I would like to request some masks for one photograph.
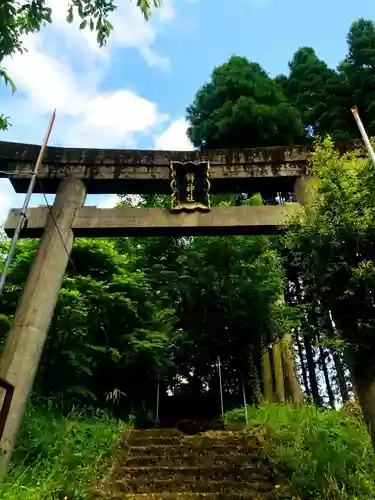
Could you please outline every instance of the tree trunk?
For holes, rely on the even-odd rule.
[[[347,384],[345,376],[344,365],[340,354],[337,350],[333,350],[332,354],[334,362],[337,375],[337,380],[343,404],[345,404],[349,399],[349,393]]]
[[[273,355],[273,359],[275,379],[275,394],[277,402],[285,402],[285,397],[284,378],[281,354],[280,342],[276,341],[273,345],[272,349]]]
[[[303,348],[299,337],[299,333],[297,331],[296,335],[296,339],[300,360],[302,375],[304,385],[305,389],[305,394],[308,396],[312,395],[311,394],[307,372],[303,351]]]
[[[368,342],[366,343],[359,343],[355,346],[347,346],[345,356],[350,372],[354,391],[358,398],[363,414],[366,425],[375,451],[375,368],[373,360],[374,350]],[[333,320],[334,320],[341,338],[345,340],[356,339],[359,333],[356,329],[356,323],[351,316],[343,316],[340,309],[336,315],[332,310]],[[369,335],[373,337],[374,332],[370,330]]]
[[[314,401],[316,405],[321,406],[323,402],[319,393],[318,385],[315,370],[315,364],[313,356],[313,352],[312,348],[311,341],[308,335],[305,335],[304,338],[306,357],[309,375],[311,391]]]
[[[342,360],[341,355],[336,349],[332,349],[332,354],[335,366],[337,376],[337,380],[343,404],[349,400],[349,395],[347,383],[345,378],[344,365]],[[334,327],[330,316],[328,311],[325,307],[323,310],[324,318],[324,328],[328,331],[329,335],[335,338],[340,339],[337,331]]]
[[[373,372],[373,368],[369,369],[367,367],[359,366],[357,364],[364,364],[360,356],[359,363],[354,361],[353,366],[353,377],[357,395],[362,409],[363,414],[371,439],[374,450],[375,450],[375,377]]]
[[[300,403],[303,399],[303,395],[299,381],[297,376],[295,362],[293,352],[293,341],[291,333],[284,336],[282,344],[282,357],[285,376],[285,381],[286,391],[288,396],[293,403]]]
[[[329,398],[330,405],[334,410],[335,408],[335,400],[330,381],[329,376],[326,360],[326,354],[322,346],[320,344],[319,349],[321,359],[321,363],[324,376],[327,389],[328,398]]]
[[[266,401],[271,402],[272,400],[272,374],[270,356],[269,349],[268,345],[263,348],[262,352],[261,361],[262,380],[263,386],[263,396]]]

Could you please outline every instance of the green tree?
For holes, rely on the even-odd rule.
[[[352,24],[347,36],[348,50],[348,54],[340,66],[340,71],[345,78],[348,89],[350,106],[358,106],[360,114],[369,135],[375,135],[375,22],[368,20],[360,19]],[[354,137],[358,136],[358,132],[354,119],[350,121],[352,133]]]
[[[297,109],[287,100],[278,84],[269,77],[259,64],[250,62],[245,57],[233,56],[228,62],[214,69],[211,76],[211,80],[199,89],[192,105],[187,108],[187,119],[190,125],[188,129],[188,135],[195,147],[202,148],[232,148],[292,144],[300,141],[304,133],[301,117]]]
[[[76,405],[106,407],[123,394],[123,400],[118,408],[114,404],[114,409],[125,417],[131,410],[136,411],[153,405],[155,397],[157,374],[162,374],[168,369],[170,362],[168,355],[173,341],[173,309],[162,307],[158,298],[154,293],[143,272],[138,270],[128,254],[121,254],[112,240],[80,239],[75,242],[72,257],[74,267],[70,267],[64,280],[44,351],[34,388],[36,394],[64,402],[67,406]],[[34,241],[25,241],[19,247],[8,279],[2,304],[2,311],[9,316],[13,314],[37,246]],[[7,322],[4,318],[2,332],[6,333]]]
[[[176,311],[176,330],[180,332],[172,349],[174,369],[167,374],[168,386],[177,399],[182,412],[190,412],[193,406],[198,412],[213,411],[217,415],[220,408],[217,369],[217,357],[221,358],[226,407],[242,403],[241,382],[241,373],[245,382],[248,401],[257,402],[259,394],[260,345],[290,331],[293,323],[290,309],[278,301],[284,285],[284,277],[280,259],[269,237],[237,237],[148,238],[137,239],[135,243],[137,250],[136,266],[143,269],[157,296],[163,301],[165,307],[170,307]],[[237,203],[236,197],[231,199],[220,203]],[[163,200],[159,199],[147,202],[162,204]]]
[[[356,391],[375,447],[375,367],[373,360],[375,349],[374,295],[375,291],[375,199],[374,195],[375,167],[368,158],[363,158],[356,152],[340,156],[330,139],[326,139],[317,145],[312,162],[313,173],[317,178],[316,186],[317,192],[316,198],[290,230],[287,241],[293,256],[295,266],[299,269],[304,291],[311,299],[310,315],[314,317],[319,310],[324,311],[332,316],[335,327],[325,330],[334,343],[338,343],[335,332],[336,328],[344,347],[346,356]]]
[[[280,76],[275,79],[282,87],[286,96],[300,112],[304,126],[308,135],[313,136],[330,134],[334,140],[343,140],[349,138],[350,108],[348,97],[348,91],[343,74],[329,68],[326,63],[317,57],[313,48],[309,47],[302,47],[297,50],[289,64],[289,77]]]

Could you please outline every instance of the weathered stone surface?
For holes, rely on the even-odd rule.
[[[151,436],[143,431],[135,431],[127,436],[126,444],[122,445],[109,470],[93,490],[93,498],[110,500],[131,499],[154,499],[189,500],[203,498],[233,500],[247,499],[256,500],[273,500],[290,497],[289,479],[281,468],[270,466],[268,446],[256,434],[219,431],[209,431],[195,435],[187,435],[175,432],[173,436],[173,444],[155,444],[155,440],[162,443],[170,443],[170,435],[155,429]],[[139,441],[145,442],[146,455],[139,456]],[[160,454],[160,448],[166,452]]]
[[[316,190],[317,178],[312,176],[300,176],[296,181],[294,187],[294,191],[297,202],[303,205],[309,205],[313,201],[317,191]]]
[[[125,208],[101,209],[94,207],[85,207],[78,210],[72,226],[73,231],[76,236],[94,237],[113,236],[143,236],[166,235],[214,235],[275,233],[286,220],[300,208],[299,204],[289,203],[282,206],[249,206],[227,207],[213,207],[211,211],[207,213],[196,212],[190,213],[171,213],[168,209],[154,208]],[[37,237],[41,235],[47,219],[48,207],[40,207],[28,209],[28,225],[21,233],[21,237]],[[15,229],[19,209],[11,209],[4,227],[9,237]]]
[[[199,152],[123,150],[88,149],[48,147],[39,174],[45,193],[55,193],[60,180],[70,175],[74,175],[85,182],[88,193],[160,193],[170,193],[170,162],[208,161],[210,166],[211,193],[230,192],[251,192],[264,191],[266,185],[269,192],[292,191],[296,178],[307,173],[308,162],[311,155],[311,147],[297,146],[278,147],[256,148],[240,150],[216,150]],[[26,192],[29,180],[33,170],[40,146],[0,141],[0,171],[15,172],[10,181],[17,192]],[[341,153],[359,146],[359,141],[336,143]],[[38,182],[35,188],[36,192],[41,191]],[[0,178],[8,175],[0,173]]]

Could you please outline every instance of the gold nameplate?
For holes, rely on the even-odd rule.
[[[192,212],[197,210],[202,211],[210,211],[210,198],[209,191],[210,187],[209,176],[209,162],[189,162],[187,163],[175,162],[170,163],[172,199],[171,211],[177,212],[184,211]]]

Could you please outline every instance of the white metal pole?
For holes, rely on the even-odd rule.
[[[13,258],[17,242],[22,228],[26,219],[26,213],[35,184],[40,165],[41,165],[52,128],[55,120],[56,110],[54,110],[51,117],[42,146],[41,147],[30,183],[27,192],[21,211],[20,211],[17,223],[5,262],[2,274],[0,278],[0,298],[3,292],[7,275]]]
[[[157,380],[157,390],[156,409],[156,426],[159,427],[159,414],[160,396],[160,377],[158,373]]]
[[[244,382],[243,374],[241,371],[241,381],[243,397],[244,406],[245,418],[246,426],[248,426],[248,422],[247,407],[246,394]]]
[[[361,134],[364,142],[369,153],[373,164],[375,167],[375,154],[368,136],[359,115],[358,109],[356,106],[351,109]]]
[[[218,357],[218,368],[219,380],[220,390],[221,408],[221,413],[222,417],[224,416],[224,412],[223,395],[222,383],[221,366],[220,357]]]

